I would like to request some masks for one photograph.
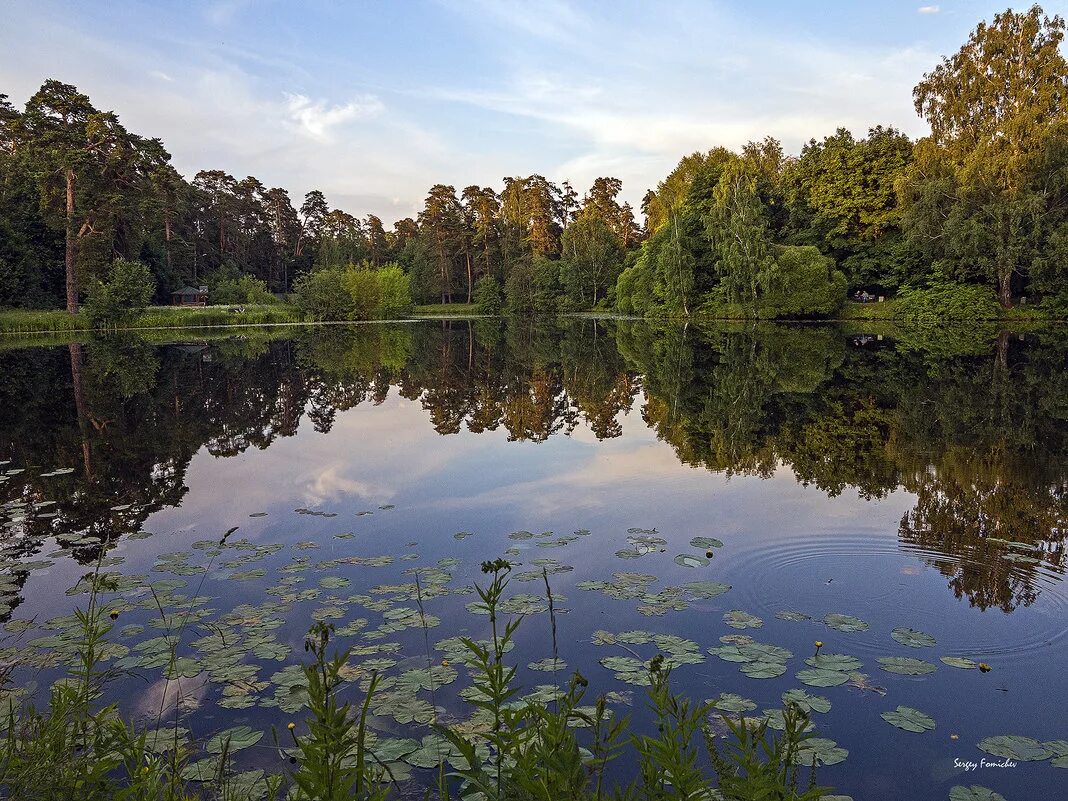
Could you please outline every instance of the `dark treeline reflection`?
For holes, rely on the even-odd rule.
[[[294,434],[302,424],[328,433],[339,413],[363,403],[380,404],[392,391],[420,404],[438,434],[506,430],[509,439],[541,441],[585,425],[600,439],[620,437],[622,413],[638,404],[643,418],[686,464],[732,475],[768,476],[782,466],[832,496],[851,489],[873,499],[900,488],[916,495],[915,506],[900,520],[899,539],[944,573],[954,594],[978,606],[1011,610],[1038,597],[1043,578],[1062,574],[1068,499],[1068,386],[1064,333],[992,336],[981,348],[972,341],[961,356],[943,342],[924,344],[849,336],[834,327],[768,325],[705,329],[693,325],[656,328],[645,322],[577,319],[539,323],[487,320],[303,330],[283,340],[262,335],[156,347],[134,338],[95,340],[84,345],[0,351],[0,460],[23,470],[0,482],[6,558],[37,553],[48,536],[86,563],[119,537],[138,532],[149,513],[182,500],[186,467],[199,448],[225,458]],[[75,468],[65,475],[40,477],[57,468]]]

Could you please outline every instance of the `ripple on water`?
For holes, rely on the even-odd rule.
[[[989,569],[976,555],[952,555],[902,542],[881,532],[853,533],[824,532],[818,537],[752,541],[733,552],[724,552],[725,579],[735,587],[735,604],[768,620],[781,610],[797,610],[812,615],[816,626],[823,615],[831,611],[855,615],[871,624],[867,631],[845,633],[850,648],[858,653],[885,654],[899,647],[889,639],[890,630],[897,625],[939,628],[944,622],[946,608],[918,605],[903,582],[893,578],[924,574],[924,566],[933,568],[950,560],[958,571]],[[1068,590],[1061,574],[1047,564],[1028,565],[1006,562],[999,566],[1007,579],[1028,584],[1037,596],[1030,606],[1018,608],[1010,614],[1027,614],[1026,625],[977,627],[968,633],[967,642],[942,642],[934,649],[923,649],[939,656],[1004,657],[1001,661],[1023,659],[1068,637]],[[945,602],[958,603],[947,596]]]

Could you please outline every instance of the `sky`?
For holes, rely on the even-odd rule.
[[[635,205],[686,153],[776,136],[789,154],[843,126],[860,135],[876,124],[892,125],[915,137],[926,132],[912,105],[911,88],[942,56],[956,51],[979,21],[992,18],[1007,2],[942,2],[936,5],[886,0],[702,2],[695,0],[426,0],[371,1],[185,0],[178,2],[0,0],[0,90],[20,107],[47,77],[74,84],[100,108],[116,111],[129,130],[164,140],[176,167],[190,179],[199,169],[219,169],[288,189],[296,205],[310,188],[323,190],[330,205],[359,216],[374,212],[387,223],[417,213],[431,184],[501,186],[503,177],[534,174],[571,182],[580,194],[602,174],[623,179],[623,197]],[[1044,6],[1049,13],[1065,13],[1068,0]]]

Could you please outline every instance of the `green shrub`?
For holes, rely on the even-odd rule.
[[[832,315],[842,307],[846,299],[847,281],[843,273],[837,270],[832,259],[823,255],[816,246],[784,246],[779,248],[775,258],[775,267],[769,277],[769,287],[761,298],[758,316],[772,318],[797,317],[823,317]]]
[[[83,307],[85,315],[95,327],[116,327],[130,324],[148,305],[155,291],[155,285],[148,267],[141,262],[118,259],[111,265],[106,282],[98,279],[90,285]]]
[[[500,282],[494,276],[484,276],[479,279],[474,288],[473,299],[479,311],[484,314],[495,315],[500,314],[504,305],[504,297]]]
[[[295,283],[293,301],[306,320],[326,321],[390,319],[402,316],[412,307],[409,277],[398,264],[390,263],[377,268],[366,262],[340,267],[328,267],[304,275]]]
[[[394,319],[408,313],[412,306],[411,284],[409,275],[397,264],[392,262],[380,266],[375,272],[378,281],[380,293],[380,306],[376,316],[383,319]]]
[[[248,275],[235,279],[228,279],[218,282],[211,291],[209,297],[212,304],[219,305],[237,305],[241,304],[264,305],[276,303],[277,299],[269,290],[265,282]]]
[[[895,311],[895,319],[907,323],[923,325],[932,325],[950,322],[967,322],[997,319],[1001,317],[1001,309],[994,291],[987,287],[978,285],[943,283],[920,289],[903,290],[899,295]]]
[[[340,268],[327,268],[308,273],[302,276],[295,282],[293,302],[305,319],[316,321],[339,321],[352,319],[355,312],[355,306],[347,284],[345,271]]]

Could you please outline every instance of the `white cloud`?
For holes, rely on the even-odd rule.
[[[331,139],[331,130],[349,121],[378,115],[383,109],[383,105],[378,98],[370,95],[339,105],[332,105],[323,99],[313,100],[304,95],[287,93],[285,105],[288,118],[300,132],[320,141],[327,141]]]
[[[938,14],[940,11],[940,7],[936,5],[926,5],[918,8],[918,13],[923,14]]]
[[[159,70],[153,70],[149,73],[150,77],[170,83],[174,83],[174,78],[166,73]]]

